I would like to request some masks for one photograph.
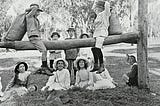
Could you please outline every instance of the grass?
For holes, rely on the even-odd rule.
[[[27,94],[22,98],[18,100],[20,105],[21,106],[23,103],[23,106],[63,106],[61,105],[68,106],[159,106],[160,104],[160,83],[159,76],[153,75],[154,74],[149,74],[150,80],[149,79],[150,85],[150,90],[151,92],[155,92],[157,94],[156,96],[152,95],[151,94],[148,90],[143,90],[135,88],[132,88],[126,87],[125,83],[122,81],[121,77],[122,75],[130,70],[130,66],[126,63],[126,58],[124,57],[112,56],[109,56],[105,57],[106,61],[105,65],[111,75],[114,79],[119,84],[117,88],[112,89],[100,90],[92,91],[78,88],[72,89],[55,94],[54,92],[47,92],[45,93],[40,91],[40,90],[45,84],[47,82],[48,76],[44,75],[32,75],[30,81],[33,85],[33,83],[38,85],[38,91],[31,94]],[[13,74],[12,70],[2,70],[2,75],[1,73],[2,79],[2,84],[4,88],[9,81],[13,75]],[[11,66],[20,59],[17,58],[13,59],[9,58],[11,59],[1,59],[0,62],[0,66],[2,67],[6,67]],[[149,68],[160,68],[159,64],[160,62],[160,61],[156,60],[157,59],[148,58],[149,62]],[[126,54],[127,53],[132,53],[137,50],[133,49],[129,50],[125,50],[119,49],[121,50],[115,50],[111,52],[113,52]],[[31,63],[28,58],[21,58],[21,60],[27,60],[30,65],[32,65],[35,63]],[[54,98],[55,96],[59,96],[61,100],[61,102],[56,101]],[[153,48],[154,49],[149,49],[149,52],[159,52],[157,49]],[[52,95],[50,99],[51,100],[45,100],[50,93]],[[40,57],[36,57],[34,58],[38,58]]]

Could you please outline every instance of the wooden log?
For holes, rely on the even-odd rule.
[[[139,88],[149,89],[147,88],[149,88],[148,84],[149,85],[148,64],[148,60],[147,47],[147,43],[148,27],[147,19],[148,9],[148,0],[139,0],[138,5],[138,29],[140,33],[137,45],[137,51],[138,73],[138,82]]]
[[[47,49],[50,50],[61,50],[74,48],[89,47],[93,47],[95,44],[95,39],[93,38],[87,38],[85,39],[76,39],[66,40],[50,41],[44,41],[45,44]],[[108,45],[113,44],[125,42],[123,43],[137,43],[138,34],[137,32],[135,33],[128,33],[120,35],[109,36],[105,39],[104,44],[104,45]],[[0,42],[0,47],[3,48],[9,48],[19,50],[36,50],[34,46],[28,41],[16,41],[14,42]]]

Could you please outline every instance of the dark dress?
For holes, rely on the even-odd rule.
[[[131,72],[127,73],[127,75],[129,78],[129,82],[126,83],[127,85],[132,86],[138,86],[138,67],[137,63],[134,63],[131,68]]]

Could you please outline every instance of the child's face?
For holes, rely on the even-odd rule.
[[[57,63],[57,67],[60,72],[64,67],[65,66],[63,61],[58,61]]]
[[[33,85],[32,85],[28,87],[28,91],[31,92],[36,91],[36,87]]]
[[[58,35],[54,35],[52,38],[52,40],[58,40],[59,36],[58,38]]]
[[[40,11],[36,11],[35,16],[38,17],[40,15]]]
[[[128,56],[127,59],[128,64],[133,65],[134,63],[132,57]]]
[[[75,32],[71,30],[71,31],[68,32],[70,37],[73,38],[71,37],[75,36]]]
[[[92,24],[94,22],[95,18],[91,18],[90,21]]]
[[[37,10],[35,13],[35,17],[38,17],[40,15],[40,11]],[[38,8],[38,6],[34,5],[35,6],[31,6],[31,8],[34,7]]]
[[[83,35],[82,38],[88,38],[88,36],[87,35]]]
[[[103,11],[103,9],[98,7],[96,7],[93,9],[96,14],[98,14]]]
[[[25,71],[25,65],[24,64],[20,64],[18,70],[20,73],[24,73]]]
[[[84,68],[85,64],[84,60],[79,60],[79,66],[80,68]]]

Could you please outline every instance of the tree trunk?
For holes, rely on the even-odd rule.
[[[61,50],[74,48],[89,47],[93,47],[95,44],[95,39],[93,38],[87,38],[85,39],[74,39],[66,40],[50,41],[44,41],[45,44],[47,49],[50,50]],[[126,33],[126,34],[110,36],[108,36],[105,40],[103,45],[107,45],[119,43],[137,43],[138,33]],[[0,47],[3,48],[9,48],[19,50],[36,50],[36,48],[28,41],[16,41],[14,42],[0,42]]]
[[[148,70],[148,60],[147,47],[147,43],[148,27],[147,19],[148,9],[148,0],[139,0],[138,7],[138,28],[140,32],[139,34],[140,34],[137,45],[137,52],[138,68],[138,82],[139,88],[144,88],[144,89],[148,88],[149,81]]]

